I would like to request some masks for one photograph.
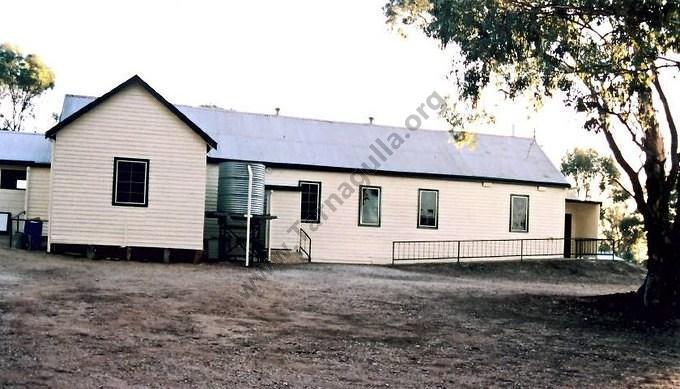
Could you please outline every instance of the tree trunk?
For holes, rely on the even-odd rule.
[[[648,273],[645,283],[642,288],[642,302],[647,311],[648,318],[664,320],[680,315],[680,234],[671,222],[670,207],[670,189],[667,185],[666,176],[666,156],[663,137],[660,131],[653,106],[652,91],[650,87],[645,87],[638,91],[639,104],[637,116],[644,130],[644,136],[642,142],[645,160],[643,165],[645,176],[646,203],[637,198],[638,207],[643,209],[643,215],[647,232],[648,256]],[[672,153],[678,152],[672,149]],[[671,172],[676,171],[672,167]]]
[[[642,303],[648,317],[652,319],[663,320],[680,316],[680,253],[678,249],[680,236],[673,236],[667,231],[654,226],[648,229],[648,273],[644,283],[639,290]]]

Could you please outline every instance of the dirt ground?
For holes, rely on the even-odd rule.
[[[650,329],[646,324],[602,310],[602,299],[593,296],[635,290],[644,276],[641,270],[617,261],[532,261],[505,263],[392,267],[309,264],[254,270],[225,264],[205,265],[96,261],[0,248],[0,387],[202,387],[347,388],[366,387],[419,388],[498,387],[679,387],[680,379],[680,333],[674,329]]]

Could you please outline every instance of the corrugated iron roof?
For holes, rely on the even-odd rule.
[[[274,115],[247,113],[216,108],[207,108],[175,105],[181,112],[218,142],[218,147],[210,151],[208,156],[215,159],[255,161],[273,164],[338,169],[366,169],[403,174],[419,174],[490,180],[531,182],[550,185],[569,186],[568,182],[552,163],[533,139],[483,134],[476,134],[474,145],[459,147],[452,142],[446,131],[424,130],[410,131],[404,128],[366,124],[336,122]],[[95,97],[66,95],[60,120],[63,120],[92,101]]]
[[[34,164],[50,164],[51,149],[49,141],[45,139],[44,134],[25,133],[8,131],[0,131],[0,163],[20,163],[29,165]]]

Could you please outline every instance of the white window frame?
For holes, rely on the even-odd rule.
[[[114,157],[114,167],[115,171],[113,187],[113,194],[112,205],[117,206],[123,206],[148,207],[148,194],[149,172],[149,160],[132,158]],[[119,163],[121,162],[143,164],[145,168],[144,190],[143,192],[144,198],[144,202],[134,202],[118,201],[118,185]]]
[[[510,194],[510,209],[509,230],[510,232],[525,233],[529,233],[529,226],[530,204],[530,199],[529,195]],[[517,229],[513,228],[514,210],[514,202],[515,198],[522,198],[526,199],[525,225],[527,227],[524,229]]]
[[[439,191],[434,189],[418,189],[418,211],[417,209],[418,214],[417,227],[425,229],[438,229],[438,223],[439,201]],[[429,225],[425,225],[421,224],[421,217],[422,199],[422,195],[426,192],[433,192],[435,195],[435,205],[434,224],[433,226]]]
[[[359,221],[358,225],[368,227],[381,227],[381,218],[382,196],[382,192],[381,187],[377,186],[360,186],[359,191]],[[363,221],[363,194],[364,190],[378,190],[378,208],[377,219],[378,219],[377,223],[367,223]]]
[[[321,182],[317,181],[306,181],[302,180],[298,182],[301,190],[303,184],[306,185],[317,185],[317,201],[316,199],[317,207],[317,216],[316,220],[304,219],[300,218],[301,223],[320,223],[321,215]],[[300,205],[302,211],[302,190],[301,192]],[[300,211],[300,216],[302,216],[301,213]]]

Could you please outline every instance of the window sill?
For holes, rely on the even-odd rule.
[[[112,203],[112,206],[121,207],[148,207],[148,204],[135,204],[117,203]]]

